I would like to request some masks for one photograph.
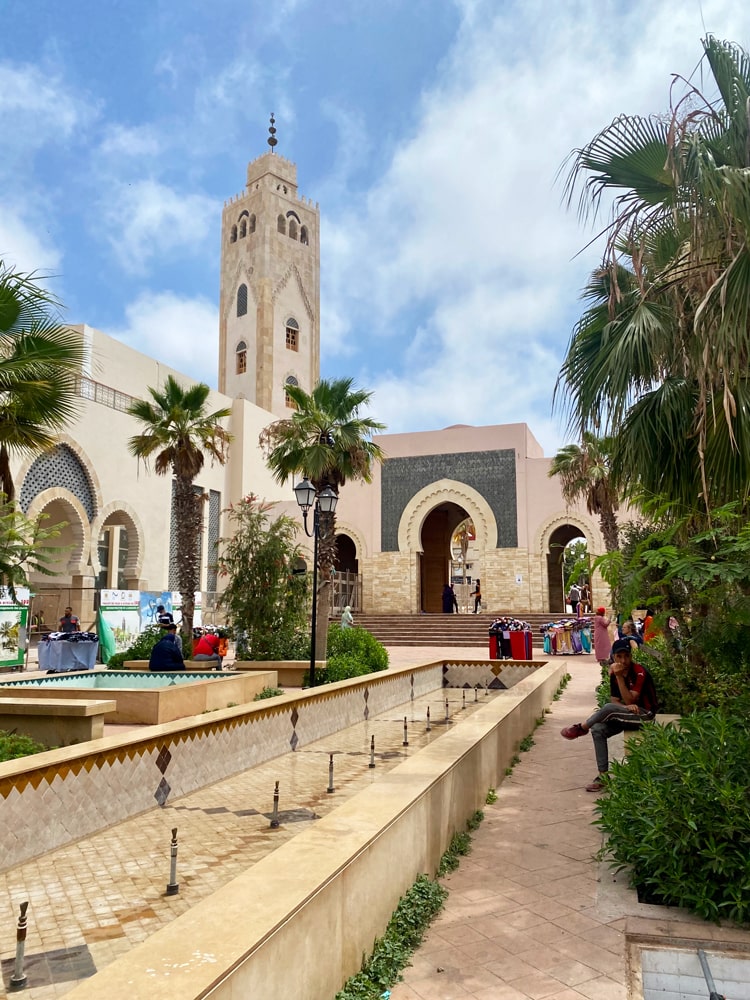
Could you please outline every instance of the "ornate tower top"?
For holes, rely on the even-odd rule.
[[[269,135],[267,142],[273,153],[275,147],[279,141],[276,138],[275,118],[273,113],[270,115]]]

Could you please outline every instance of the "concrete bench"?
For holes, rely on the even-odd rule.
[[[184,667],[185,671],[202,672],[210,672],[215,671],[216,667],[211,661],[204,661],[184,660]],[[123,666],[126,671],[149,671],[149,660],[131,660],[124,662]],[[183,672],[181,671],[174,671],[177,673]]]
[[[34,698],[20,698],[2,697],[0,701],[0,730],[22,733],[50,747],[66,746],[100,738],[104,735],[104,715],[116,711],[116,703],[112,700],[85,700]]]
[[[303,661],[243,661],[239,660],[234,662],[233,669],[237,671],[252,672],[261,672],[271,670],[277,671],[279,685],[285,688],[292,687],[302,687],[303,679],[310,666],[309,660]],[[316,670],[324,674],[326,667],[326,661],[316,661]]]

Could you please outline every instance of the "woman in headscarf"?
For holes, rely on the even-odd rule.
[[[593,625],[594,651],[597,659],[602,666],[609,666],[609,661],[611,653],[611,641],[608,629],[611,620],[606,616],[606,607],[597,607],[593,621]]]

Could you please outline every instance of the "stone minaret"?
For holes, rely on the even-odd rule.
[[[309,392],[319,379],[319,206],[298,195],[296,165],[274,153],[276,131],[272,115],[268,143],[271,150],[248,164],[246,190],[226,203],[222,214],[220,306],[219,390],[230,396],[244,398],[282,418],[289,415],[284,385],[293,380]]]

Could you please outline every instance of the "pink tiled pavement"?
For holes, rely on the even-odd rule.
[[[591,655],[568,660],[572,680],[534,735],[535,744],[499,787],[497,803],[484,807],[485,819],[472,838],[472,852],[445,882],[450,891],[444,910],[435,920],[404,974],[404,982],[393,987],[390,1000],[450,1000],[467,997],[476,1000],[626,1000],[624,918],[611,919],[597,907],[599,864],[592,859],[602,840],[592,821],[596,798],[584,789],[597,773],[590,738],[569,742],[560,737],[560,728],[585,718],[592,711],[600,667]]]

